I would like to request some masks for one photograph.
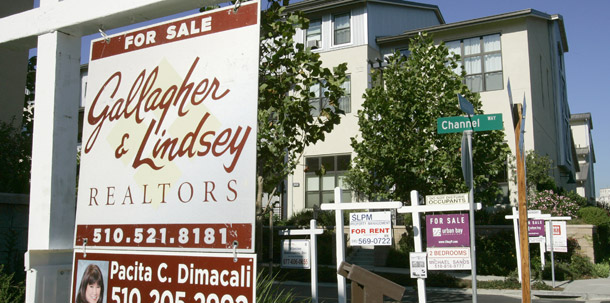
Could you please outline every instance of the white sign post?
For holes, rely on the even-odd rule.
[[[471,210],[471,206],[469,203],[451,204],[425,205],[419,205],[419,195],[417,191],[413,190],[411,193],[411,206],[403,206],[396,211],[399,213],[412,213],[415,252],[423,252],[421,234],[421,227],[419,214],[423,212],[461,211]],[[420,303],[426,303],[426,298],[425,281],[422,277],[417,279],[418,297]],[[478,210],[482,207],[481,203],[475,203],[474,207]],[[470,236],[474,238],[474,235]],[[474,280],[477,277],[473,277]]]
[[[549,232],[549,226],[557,226],[562,223],[564,227],[559,229],[563,231],[565,237],[566,231],[567,233],[565,222],[571,220],[571,217],[565,216],[553,217],[549,214],[543,214],[539,211],[535,210],[528,210],[528,219],[538,219],[547,221],[546,225],[546,233],[547,237],[546,241],[540,243],[541,255],[542,262],[544,262],[544,251],[545,243],[551,253],[552,279],[552,287],[555,288],[554,259],[554,251],[559,251],[554,249],[553,245],[554,241],[553,236],[554,232]],[[515,236],[516,250],[519,282],[521,282],[521,268],[519,235],[518,222],[519,216],[515,207],[512,208],[513,215],[508,215],[504,217],[507,219],[512,219],[514,228]],[[554,219],[556,221],[565,221],[563,222],[554,222],[558,225],[553,224]],[[567,252],[567,246],[565,250]],[[561,251],[564,251],[562,247]]]
[[[402,206],[402,202],[373,202],[351,203],[341,203],[342,191],[340,187],[335,187],[334,194],[335,200],[334,204],[321,204],[320,208],[323,210],[331,210],[335,211],[335,216],[336,222],[335,226],[336,240],[336,253],[337,271],[339,270],[339,266],[345,259],[345,245],[343,236],[344,234],[343,210],[390,209],[397,209]],[[346,282],[345,278],[337,273],[338,301],[340,303],[346,303]]]
[[[317,291],[318,292],[317,259],[317,238],[316,236],[323,233],[323,229],[318,229],[316,226],[316,220],[311,218],[310,225],[310,229],[294,230],[279,230],[279,235],[289,236],[300,235],[306,235],[310,236],[311,244],[310,248],[311,264],[311,290],[312,302],[317,303],[318,297]]]

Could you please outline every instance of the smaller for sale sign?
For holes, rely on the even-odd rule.
[[[359,212],[350,214],[350,245],[355,246],[369,245],[378,246],[382,246],[391,245],[392,241],[391,214],[390,212]]]
[[[112,251],[95,250],[85,253],[74,253],[74,264],[72,282],[72,302],[89,302],[90,296],[96,302],[130,303],[147,302],[217,302],[230,303],[237,302],[244,303],[255,302],[256,278],[256,254],[237,254],[235,260],[232,254],[194,253],[190,254],[170,252],[144,252],[136,253],[124,251]],[[87,290],[92,287],[95,291]]]
[[[309,269],[311,265],[310,264],[310,241],[306,239],[290,239],[282,241],[282,255],[281,268],[288,268]]]
[[[428,270],[469,270],[472,268],[471,261],[470,247],[438,247],[440,248],[427,247],[428,259]]]

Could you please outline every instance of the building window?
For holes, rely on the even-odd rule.
[[[494,34],[485,36],[447,42],[445,43],[450,53],[461,55],[461,61],[458,66],[454,71],[459,74],[464,69],[466,73],[465,83],[472,92],[490,91],[503,89],[503,77],[501,47],[500,34]]]
[[[329,107],[328,100],[325,94],[326,90],[324,83],[319,83],[310,87],[310,93],[314,96],[310,98],[310,108],[312,116],[319,116],[321,109]],[[344,89],[345,95],[339,99],[339,109],[346,113],[351,113],[351,78],[348,74],[345,81],[341,86]]]
[[[306,191],[305,208],[312,208],[318,206],[322,203],[334,203],[334,188],[339,187],[343,188],[342,198],[342,202],[351,202],[352,197],[351,192],[345,189],[342,181],[349,167],[351,159],[351,155],[336,155],[338,156],[308,157],[305,159],[306,165],[305,171],[306,183]]]
[[[311,20],[310,23],[309,27],[306,32],[306,46],[311,48],[314,49],[319,48],[321,47],[322,35],[321,27],[322,23],[321,19],[316,19],[318,20]]]
[[[350,29],[350,13],[346,13],[333,16],[334,38],[334,45],[338,45],[348,43],[350,43],[351,36]]]

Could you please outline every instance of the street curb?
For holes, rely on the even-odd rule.
[[[568,299],[575,299],[588,301],[593,300],[610,300],[610,295],[604,294],[581,293],[575,292],[555,291],[541,290],[532,290],[532,297],[545,298]],[[522,294],[522,290],[508,289],[483,289],[477,288],[477,294],[490,295],[500,295],[521,298]],[[426,287],[426,291],[453,293],[468,294],[472,294],[472,288],[458,288],[436,287]],[[274,282],[274,284],[301,286],[309,286],[310,282],[284,281],[279,282]],[[318,284],[319,287],[327,287],[336,288],[338,284],[334,283],[323,282]],[[414,292],[418,291],[414,286],[405,286],[406,291]],[[348,288],[350,283],[347,283]]]

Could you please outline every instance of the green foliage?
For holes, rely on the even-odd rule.
[[[593,238],[595,258],[596,262],[610,262],[610,224],[605,224],[597,226],[597,233],[594,233],[594,240]]]
[[[553,164],[552,160],[547,156],[540,155],[534,150],[529,150],[526,155],[526,185],[529,193],[546,190],[557,190],[554,178],[551,177]],[[511,162],[510,167],[513,172],[513,182],[516,182],[516,167],[514,155],[511,155]]]
[[[352,146],[357,155],[346,180],[351,189],[368,199],[390,199],[400,201],[410,201],[410,190],[417,190],[423,195],[466,191],[461,168],[461,134],[437,134],[436,118],[463,115],[458,106],[457,93],[465,96],[474,106],[476,114],[481,114],[481,102],[478,95],[470,92],[462,82],[462,77],[454,73],[452,68],[457,67],[456,58],[450,57],[445,45],[436,46],[429,36],[422,34],[410,41],[411,56],[407,59],[398,53],[390,57],[387,67],[381,71],[373,71],[373,81],[383,83],[366,90],[363,108],[358,114],[361,137],[352,138]],[[473,135],[474,170],[477,200],[491,203],[495,201],[500,192],[496,182],[505,169],[508,147],[503,141],[504,134],[500,131],[484,132]]]
[[[0,264],[0,303],[20,303],[24,301],[25,295],[25,288],[22,282],[15,282],[13,278],[14,274],[8,274],[4,272],[4,266]]]
[[[0,192],[13,193],[29,193],[30,185],[31,158],[32,144],[33,120],[33,106],[29,105],[34,100],[36,67],[37,57],[34,56],[28,60],[28,71],[26,81],[26,92],[24,100],[24,112],[22,116],[13,118],[21,120],[22,129],[17,129],[13,120],[9,123],[0,120]]]
[[[578,216],[584,223],[593,225],[598,226],[610,224],[610,216],[607,210],[596,207],[591,206],[589,207],[585,207],[578,210]]]
[[[310,21],[300,12],[285,12],[285,6],[289,4],[289,0],[269,0],[267,9],[262,12],[261,25],[258,113],[257,166],[257,175],[263,178],[263,192],[271,193],[284,178],[294,170],[305,147],[324,139],[326,133],[330,132],[339,123],[342,112],[339,108],[338,100],[345,94],[340,85],[345,81],[346,63],[332,69],[324,68],[319,54],[313,52],[301,43],[296,43],[293,38],[297,28],[307,29]],[[325,93],[328,103],[319,116],[313,116],[310,111],[310,99],[313,95],[308,88],[319,83],[325,88]]]
[[[14,128],[11,124],[0,121],[0,192],[13,193],[29,193],[31,162],[31,152],[32,144],[31,135],[25,132],[22,132]]]
[[[509,274],[511,269],[517,268],[514,237],[512,232],[503,231],[495,234],[476,237],[476,243],[477,273],[484,275],[492,275],[505,276]]]
[[[256,289],[257,293],[256,302],[259,303],[285,303],[292,302],[296,301],[295,295],[292,291],[288,290],[282,290],[279,286],[274,284],[274,282],[277,276],[272,277],[264,272],[260,272],[257,276],[257,282]]]
[[[475,212],[475,225],[507,225],[512,224],[512,221],[505,218],[506,215],[511,215],[513,211],[509,208],[498,208],[490,210],[484,208]]]

